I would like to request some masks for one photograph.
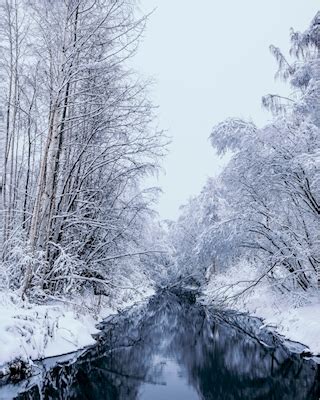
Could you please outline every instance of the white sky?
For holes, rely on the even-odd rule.
[[[140,0],[142,10],[147,12],[157,8],[150,18],[142,45],[134,61],[135,67],[145,75],[154,77],[157,83],[154,88],[154,101],[159,107],[159,127],[166,129],[172,138],[169,156],[162,162],[167,174],[161,174],[158,180],[153,179],[151,184],[161,186],[164,192],[159,201],[158,208],[161,217],[172,219],[177,218],[179,206],[187,201],[188,196],[199,193],[208,176],[213,176],[220,170],[222,163],[209,144],[208,137],[213,126],[230,115],[254,120],[259,126],[270,118],[269,114],[261,108],[261,96],[268,93],[284,93],[286,88],[281,82],[274,82],[276,64],[269,51],[269,45],[273,44],[287,52],[289,47],[289,29],[305,30],[320,7],[320,0]]]

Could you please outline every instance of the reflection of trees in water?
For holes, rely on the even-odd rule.
[[[318,399],[319,389],[316,385],[317,377],[317,368],[311,363],[304,362],[297,356],[290,356],[286,350],[272,334],[260,331],[257,321],[246,317],[223,313],[211,316],[202,308],[181,303],[181,310],[173,313],[178,317],[175,326],[170,325],[170,331],[174,332],[171,342],[168,348],[175,357],[187,370],[190,381],[204,399],[309,399]]]
[[[250,327],[245,322],[243,318],[239,320],[232,318],[224,321],[217,317],[217,324],[211,323],[212,319],[208,319],[203,328],[199,333],[198,343],[200,343],[194,357],[188,357],[184,362],[188,367],[189,375],[192,382],[204,399],[296,399],[318,399],[317,393],[320,387],[316,388],[317,372],[313,365],[305,362],[298,357],[290,356],[286,350],[278,342],[276,348],[269,343],[270,348],[262,344],[262,340],[267,343],[271,341],[269,335],[256,331],[250,320]],[[248,331],[255,340],[242,331]]]
[[[119,399],[131,400],[136,399],[142,383],[162,384],[162,365],[155,362],[155,356],[175,359],[183,368],[188,380],[197,390],[202,399],[317,399],[316,387],[317,371],[313,364],[305,362],[296,356],[290,356],[279,343],[275,343],[272,335],[260,332],[255,320],[223,313],[211,315],[203,308],[171,295],[165,294],[152,299],[147,306],[135,309],[116,317],[106,325],[104,337],[95,348],[88,351],[73,364],[66,364],[53,369],[45,375],[41,390],[45,398],[62,399]],[[31,397],[20,395],[21,399],[36,398],[36,388]]]

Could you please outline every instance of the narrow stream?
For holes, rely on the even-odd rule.
[[[249,318],[235,313],[212,310],[210,312],[187,297],[179,297],[173,294],[163,293],[151,299],[148,304],[135,307],[128,311],[107,321],[102,326],[103,332],[97,345],[91,348],[75,359],[67,361],[59,360],[58,365],[53,367],[53,360],[44,362],[38,375],[20,385],[20,394],[13,397],[15,385],[8,385],[0,388],[0,398],[34,399],[58,399],[163,400],[230,399],[248,400],[252,399],[307,400],[320,399],[320,376],[319,367],[312,361],[303,360],[299,355],[290,354],[277,338],[270,333],[259,329],[261,323],[256,319]]]

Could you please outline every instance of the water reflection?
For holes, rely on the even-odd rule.
[[[209,312],[202,307],[172,294],[165,293],[152,299],[147,306],[134,309],[115,318],[104,326],[104,334],[96,347],[89,350],[75,362],[62,364],[43,374],[42,378],[28,391],[19,395],[17,399],[90,399],[131,400],[135,399],[150,400],[239,399],[243,400],[258,399],[279,399],[310,400],[319,398],[319,371],[313,363],[304,361],[297,356],[290,355],[276,340],[273,336],[259,331],[257,321],[228,313]]]

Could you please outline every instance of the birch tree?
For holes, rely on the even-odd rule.
[[[8,143],[4,158],[3,211],[6,223],[2,252],[5,262],[12,274],[11,284],[19,289],[23,296],[35,289],[44,295],[50,293],[69,293],[80,290],[84,282],[88,285],[103,281],[112,287],[112,280],[123,254],[149,253],[144,247],[138,248],[139,226],[150,206],[150,191],[140,189],[140,183],[144,176],[155,171],[164,152],[165,138],[154,126],[154,109],[147,96],[148,84],[129,68],[127,60],[134,55],[145,27],[147,17],[138,15],[134,1],[112,0],[25,1],[17,2],[2,0],[4,11],[11,19],[3,20],[2,29],[10,34],[2,36],[10,61],[15,55],[11,48],[12,15],[21,15],[21,19],[28,22],[27,29],[16,21],[16,27],[23,31],[23,40],[17,40],[21,55],[18,62],[25,66],[19,81],[13,65],[7,62],[7,101],[1,104],[7,106],[5,139]],[[17,96],[19,91],[19,102],[11,100]],[[22,131],[19,139],[16,126]],[[20,266],[13,269],[13,263]],[[23,51],[25,41],[27,50]]]

